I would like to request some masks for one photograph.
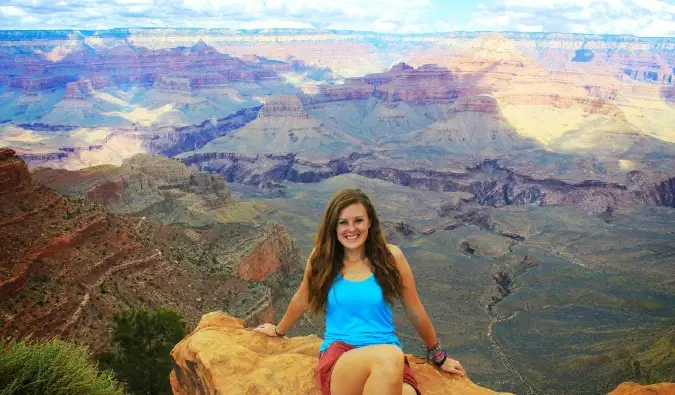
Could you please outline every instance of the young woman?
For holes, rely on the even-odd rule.
[[[395,298],[399,298],[407,315],[427,347],[427,359],[447,372],[463,376],[467,373],[458,361],[448,356],[441,346],[431,322],[420,301],[410,267],[402,252],[397,246],[386,244],[378,217],[368,197],[360,189],[345,189],[333,196],[326,209],[317,235],[315,247],[309,257],[302,283],[292,299],[284,316],[277,325],[267,323],[253,329],[272,337],[282,337],[306,311],[326,313],[326,328],[317,366],[317,382],[324,395],[376,394],[381,395],[408,395],[421,394],[395,332],[391,307]]]

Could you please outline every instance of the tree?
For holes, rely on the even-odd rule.
[[[180,315],[175,312],[165,309],[152,310],[142,309],[132,309],[114,316],[113,341],[118,349],[115,355],[107,354],[101,360],[109,363],[120,379],[125,382],[130,393],[147,395],[166,394],[172,394],[168,379],[172,366],[170,352],[174,346],[184,338],[186,333],[186,324]]]

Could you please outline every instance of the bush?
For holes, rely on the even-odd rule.
[[[117,347],[117,353],[103,355],[101,361],[113,368],[118,378],[126,383],[126,391],[137,394],[172,394],[169,379],[169,375],[173,365],[170,353],[174,346],[186,336],[186,325],[181,316],[173,311],[162,309],[154,310],[134,309],[120,313],[114,317],[113,341]]]
[[[111,372],[99,370],[98,366],[89,360],[89,352],[85,347],[79,346],[60,340],[49,340],[41,343],[0,339],[0,395],[30,394],[79,395],[83,394],[102,395],[123,395],[122,389],[114,379]]]

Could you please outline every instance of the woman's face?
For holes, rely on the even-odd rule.
[[[343,245],[345,249],[357,249],[363,247],[368,236],[370,223],[365,206],[359,202],[346,207],[339,214],[337,228],[337,235],[339,242]]]

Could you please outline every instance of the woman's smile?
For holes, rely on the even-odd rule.
[[[343,246],[347,246],[351,249],[360,248],[365,242],[368,236],[368,231],[370,222],[367,213],[366,209],[360,202],[347,207],[340,212],[337,225],[337,233],[338,239]]]

